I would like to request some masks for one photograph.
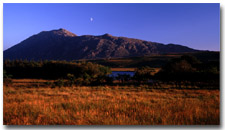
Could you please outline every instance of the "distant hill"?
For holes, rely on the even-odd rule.
[[[117,58],[105,59],[87,60],[78,60],[77,62],[87,61],[99,64],[113,68],[135,68],[147,66],[155,68],[160,68],[165,65],[171,60],[175,58],[179,58],[184,55],[194,56],[195,57],[201,62],[205,64],[214,63],[217,65],[219,65],[220,57],[220,52],[206,51],[200,51],[196,52],[185,53],[169,54],[156,55],[146,56],[132,57],[122,58]]]
[[[199,51],[185,46],[173,44],[164,45],[166,44],[147,41],[137,39],[122,37],[118,37],[107,34],[102,35],[98,36],[88,35],[78,36],[64,29],[58,29],[60,30],[44,31],[30,37],[18,44],[4,51],[3,55],[4,59],[16,59],[39,60],[67,60],[90,59],[115,58],[124,57],[147,56],[158,54],[180,53],[193,52]]]

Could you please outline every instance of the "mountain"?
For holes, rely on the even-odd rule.
[[[39,60],[67,60],[90,59],[108,58],[123,57],[140,56],[156,54],[174,53],[195,52],[199,50],[192,49],[184,46],[172,44],[165,45],[165,44],[147,41],[137,39],[122,37],[118,37],[107,34],[102,35],[98,36],[88,35],[78,36],[64,29],[60,29],[56,30],[48,31],[43,31],[38,34],[34,35],[30,37],[18,44],[4,51],[3,55],[4,59],[16,59]]]

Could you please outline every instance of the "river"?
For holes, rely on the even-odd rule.
[[[135,73],[134,71],[112,71],[112,73],[108,76],[113,77],[115,77],[119,74],[123,75],[124,74],[131,75],[129,76],[133,77]]]

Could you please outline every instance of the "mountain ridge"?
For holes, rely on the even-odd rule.
[[[67,60],[90,59],[99,59],[104,58],[123,57],[140,56],[156,54],[170,53],[174,53],[193,52],[200,51],[188,47],[176,44],[165,44],[132,38],[111,36],[113,35],[106,33],[105,34],[96,36],[92,35],[85,35],[79,36],[65,29],[61,28],[57,30],[43,31],[28,38],[8,49],[3,52],[4,59],[9,59],[11,60],[16,59],[39,60]]]

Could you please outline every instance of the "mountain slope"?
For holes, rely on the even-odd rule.
[[[66,60],[89,59],[107,58],[118,57],[122,57],[139,56],[156,54],[173,53],[195,52],[198,51],[184,46],[172,44],[167,45],[159,43],[146,41],[137,39],[122,37],[116,37],[109,34],[99,35],[101,36],[96,36],[88,35],[78,36],[64,29],[58,29],[60,30],[44,31],[32,36],[18,44],[4,51],[3,55],[4,59],[16,59],[39,60]]]

